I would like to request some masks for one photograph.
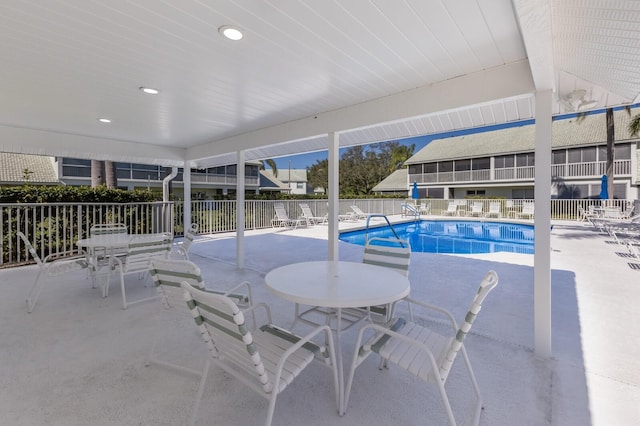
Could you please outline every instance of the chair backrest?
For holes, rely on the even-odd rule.
[[[490,202],[489,211],[491,213],[500,213],[501,205],[500,203],[492,202],[491,204]]]
[[[167,258],[171,249],[172,239],[170,235],[166,234],[155,234],[151,235],[136,235],[130,238],[126,259],[126,271],[148,270],[150,266],[150,261],[156,258]]]
[[[534,213],[534,209],[535,205],[532,203],[524,203],[522,207],[522,214],[528,214],[533,215]]]
[[[351,208],[356,214],[361,215],[367,215],[364,211],[357,206],[356,205],[352,205]]]
[[[235,303],[228,297],[221,295],[203,292],[184,282],[180,285],[184,291],[184,297],[202,336],[213,358],[222,359],[228,364],[232,364],[236,369],[244,373],[244,377],[250,376],[255,378],[258,383],[245,382],[253,387],[258,384],[263,392],[272,392],[273,384],[263,363],[243,314]]]
[[[456,212],[457,210],[458,205],[457,201],[450,201],[448,204],[447,212]]]
[[[373,237],[368,240],[364,248],[363,263],[387,267],[395,269],[402,273],[404,276],[408,276],[409,270],[411,250],[409,242],[401,239]]]
[[[97,224],[93,225],[90,229],[90,236],[102,235],[115,234],[127,234],[128,230],[125,224],[119,223],[107,223],[105,224]]]
[[[191,227],[184,231],[184,238],[182,244],[182,248],[186,254],[188,252],[198,232],[198,225],[196,224],[192,224]]]
[[[474,202],[472,205],[472,212],[477,213],[479,213],[483,211],[483,203],[481,202]]]
[[[477,316],[481,309],[482,304],[487,295],[498,283],[498,275],[493,271],[489,271],[483,279],[463,321],[459,326],[455,337],[452,341],[445,356],[443,357],[439,368],[441,377],[445,380],[452,366],[456,356],[462,345]]]
[[[155,286],[166,308],[175,308],[187,312],[187,307],[184,300],[184,291],[181,287],[181,282],[187,282],[192,286],[200,289],[204,288],[204,282],[199,267],[192,262],[187,260],[173,260],[158,258],[151,259],[151,265],[149,272],[153,280]]]
[[[37,265],[41,268],[43,267],[43,263],[42,260],[30,242],[25,235],[25,234],[18,230],[17,234],[23,242],[25,246],[29,252],[36,262]]]
[[[285,204],[279,203],[275,203],[274,206],[275,213],[276,217],[280,220],[289,220],[289,217],[284,205]]]
[[[302,211],[302,215],[307,218],[311,218],[314,217],[309,205],[305,203],[304,203],[299,204],[299,205]]]

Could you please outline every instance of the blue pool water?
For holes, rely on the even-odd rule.
[[[436,221],[422,220],[422,221],[398,224],[392,226],[400,238],[409,240],[413,252],[461,254],[474,254],[500,252],[509,252],[529,254],[533,254],[534,248],[533,226],[493,222],[465,221],[460,220]],[[364,246],[365,240],[365,230],[342,232],[339,240]],[[394,234],[388,226],[377,228],[369,228],[368,237],[394,238]]]

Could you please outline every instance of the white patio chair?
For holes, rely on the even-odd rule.
[[[421,202],[418,208],[418,213],[421,215],[429,215],[431,211],[431,203]]]
[[[333,377],[336,407],[340,410],[338,374],[333,336],[328,326],[317,327],[303,337],[298,336],[272,324],[270,308],[262,302],[242,311],[238,307],[229,297],[203,292],[183,281],[182,287],[185,291],[185,298],[202,337],[210,353],[210,361],[270,401],[265,423],[267,426],[271,425],[277,397],[316,358],[323,364],[331,368]],[[258,308],[264,309],[268,322],[252,333],[245,323],[245,314]],[[208,367],[201,379],[199,390],[192,409],[190,424],[194,424],[208,373]],[[326,345],[315,344],[311,339],[318,336]]]
[[[500,218],[502,217],[501,212],[501,203],[499,202],[491,202],[489,206],[489,211],[485,213],[485,217],[493,217]]]
[[[158,296],[147,297],[131,302],[127,302],[124,279],[125,275],[135,274],[139,274],[141,279],[150,269],[152,260],[160,258],[167,259],[169,255],[172,245],[172,239],[170,235],[166,234],[158,234],[144,235],[133,235],[129,241],[127,253],[125,257],[117,256],[110,256],[111,267],[119,273],[123,305],[124,310],[129,305],[157,298]],[[105,297],[108,295],[109,283],[107,279],[103,293]]]
[[[483,207],[483,203],[480,201],[475,201],[477,202],[473,202],[471,209],[468,213],[467,211],[467,216],[479,217],[484,215]]]
[[[89,264],[85,253],[80,250],[55,253],[49,254],[42,260],[23,232],[18,231],[17,234],[35,261],[39,269],[36,277],[28,293],[26,300],[28,313],[32,312],[42,289],[42,276],[51,278],[63,275],[70,272],[88,268]]]
[[[284,206],[284,204],[280,203],[275,203],[274,206],[275,216],[271,221],[272,227],[281,227],[292,228],[294,229],[303,224],[306,226],[306,219],[294,219],[290,218]]]
[[[517,213],[516,214],[516,218],[522,218],[533,219],[534,217],[534,204],[532,203],[524,203],[522,207],[522,211]]]
[[[442,215],[447,216],[447,215],[454,216],[458,215],[458,206],[457,202],[453,201],[449,201],[447,209],[441,212]]]
[[[327,222],[328,216],[314,216],[309,205],[305,203],[298,204],[302,211],[302,217],[306,222],[308,227],[310,225],[323,223]]]
[[[184,291],[181,287],[181,282],[188,282],[191,286],[206,292],[225,295],[230,298],[241,307],[249,307],[252,299],[250,284],[245,281],[225,291],[206,289],[200,269],[193,262],[186,260],[170,260],[157,258],[152,260],[149,272],[153,280],[158,295],[162,303],[164,318],[168,320],[176,320],[187,318],[191,319],[191,314],[184,300]],[[198,371],[183,366],[158,359],[155,355],[155,351],[160,336],[158,332],[149,354],[149,362],[198,375],[202,375],[204,371]],[[246,293],[238,293],[242,289],[246,289]],[[253,316],[253,325],[255,328],[255,316]],[[159,332],[167,328],[163,326]]]
[[[189,255],[188,255],[190,248],[198,233],[199,225],[193,222],[189,228],[185,229],[184,234],[183,240],[181,244],[175,243],[173,247],[179,256],[185,260],[189,260]]]
[[[490,270],[483,279],[466,316],[459,327],[451,313],[439,307],[410,299],[406,299],[415,306],[433,310],[446,315],[451,325],[450,335],[441,335],[424,326],[400,318],[389,321],[386,325],[368,324],[364,325],[359,332],[354,355],[345,391],[345,406],[347,408],[356,368],[371,354],[376,353],[384,360],[396,365],[426,382],[434,383],[438,389],[444,405],[450,425],[456,424],[445,388],[446,382],[457,354],[461,351],[469,374],[476,397],[473,424],[478,425],[482,404],[480,391],[463,342],[479,312],[483,301],[487,295],[498,283],[498,275]],[[363,344],[366,332],[367,337]]]
[[[369,213],[364,212],[361,208],[356,205],[351,205],[350,208],[351,208],[356,219],[366,219],[369,215]]]

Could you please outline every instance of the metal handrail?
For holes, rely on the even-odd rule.
[[[386,215],[382,214],[369,214],[367,217],[366,221],[365,232],[365,245],[368,241],[368,239],[369,223],[371,218],[376,217],[383,218],[387,223],[387,224],[391,230],[401,246],[401,247],[405,247],[403,241],[398,235],[389,220]]]

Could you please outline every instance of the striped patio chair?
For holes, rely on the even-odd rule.
[[[41,259],[37,252],[24,234],[18,230],[17,234],[22,241],[24,245],[34,259],[39,269],[33,284],[28,293],[26,300],[28,313],[32,312],[42,289],[41,277],[56,277],[74,271],[88,268],[89,264],[87,260],[86,254],[81,251],[69,251],[57,253],[53,253]]]
[[[252,299],[250,284],[245,281],[225,291],[206,289],[204,281],[199,267],[191,261],[185,260],[174,260],[157,258],[152,260],[149,272],[152,278],[158,295],[162,303],[164,318],[168,321],[180,321],[180,319],[191,318],[191,314],[184,300],[184,291],[181,287],[181,282],[187,282],[193,287],[204,291],[227,296],[240,306],[248,308]],[[148,362],[195,374],[199,376],[203,374],[202,370],[198,371],[158,359],[155,355],[155,350],[160,337],[160,332],[151,347]],[[246,289],[246,294],[239,293],[239,289]],[[167,327],[163,327],[159,332],[164,331]],[[253,319],[255,328],[255,316]]]
[[[424,326],[400,318],[390,320],[386,325],[366,324],[359,332],[354,355],[345,391],[345,407],[347,407],[356,368],[372,353],[376,353],[386,362],[392,363],[425,381],[436,385],[442,398],[450,425],[456,424],[445,388],[446,382],[457,354],[461,351],[469,374],[476,397],[473,424],[478,425],[482,406],[480,391],[463,342],[478,314],[485,297],[498,284],[498,275],[493,271],[489,271],[482,281],[465,318],[459,327],[451,313],[439,307],[410,299],[406,299],[417,307],[434,310],[445,315],[451,324],[451,334],[446,336],[435,332]],[[366,332],[367,340],[362,343]]]
[[[261,303],[242,311],[229,297],[204,292],[195,288],[186,282],[182,282],[182,287],[185,291],[185,298],[199,331],[210,353],[210,361],[270,401],[265,425],[271,425],[277,397],[315,359],[332,370],[336,406],[339,410],[339,385],[333,337],[330,328],[326,325],[315,328],[303,338],[271,323],[271,315],[268,305]],[[268,322],[252,333],[245,323],[245,314],[257,308],[263,309]],[[202,376],[198,393],[192,408],[190,424],[194,424],[208,373],[208,368]],[[311,339],[317,335],[325,345],[315,344]]]
[[[168,234],[133,235],[129,241],[126,257],[117,255],[110,257],[112,270],[113,269],[119,272],[123,305],[123,309],[127,309],[128,305],[154,299],[158,296],[149,297],[127,302],[124,279],[125,275],[136,274],[141,278],[150,270],[151,265],[151,261],[160,258],[167,259],[169,255],[172,245],[172,236]],[[107,282],[103,291],[105,297],[108,295],[109,283]]]
[[[198,233],[199,225],[193,222],[190,227],[185,230],[183,240],[181,244],[174,244],[174,249],[182,259],[189,260],[189,255],[188,255],[190,248]]]

